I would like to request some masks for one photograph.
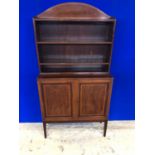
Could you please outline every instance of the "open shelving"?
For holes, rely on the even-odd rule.
[[[113,41],[113,37],[115,21],[114,20],[98,21],[62,21],[42,20],[34,20],[35,29],[36,35],[36,43],[38,52],[38,56],[40,69],[41,74],[52,74],[60,72],[64,74],[72,73],[76,74],[83,73],[87,74],[98,73],[108,74],[110,69],[111,57]]]

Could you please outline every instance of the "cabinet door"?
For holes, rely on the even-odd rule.
[[[45,117],[62,117],[66,116],[71,117],[72,115],[72,92],[71,94],[72,87],[72,83],[70,82],[59,80],[58,81],[52,80],[43,80],[41,81],[42,89],[43,105]]]
[[[111,87],[112,83],[111,79],[109,80],[84,80],[80,81],[79,85],[80,93],[80,100],[79,115],[82,116],[102,116],[107,116],[108,112],[109,105],[111,93]]]

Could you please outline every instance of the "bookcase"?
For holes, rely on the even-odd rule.
[[[47,136],[46,129],[46,123],[57,122],[83,122],[87,121],[104,122],[104,137],[106,134],[107,125],[113,78],[110,74],[110,70],[115,24],[116,20],[98,9],[88,4],[82,3],[68,2],[57,5],[46,10],[33,18],[37,54],[40,73],[38,80],[38,86],[42,115],[44,134],[45,138]]]

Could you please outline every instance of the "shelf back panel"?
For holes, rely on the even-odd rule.
[[[110,59],[110,53],[111,45],[79,45],[81,46],[75,45],[47,45],[43,44],[38,46],[39,51],[40,63],[109,63]]]
[[[113,28],[114,22],[62,22],[44,21],[36,21],[36,27],[37,37],[37,41],[48,42],[46,41],[55,42],[97,42],[112,41]]]

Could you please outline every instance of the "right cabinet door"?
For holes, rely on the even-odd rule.
[[[90,116],[92,118],[94,115],[94,118],[107,117],[108,115],[110,101],[112,85],[112,78],[104,78],[102,79],[83,79],[79,81],[79,116],[82,117],[86,117]]]

